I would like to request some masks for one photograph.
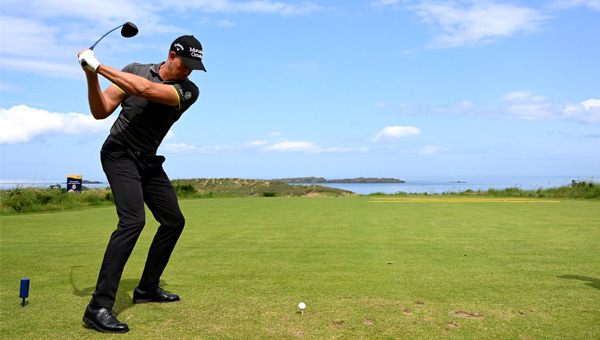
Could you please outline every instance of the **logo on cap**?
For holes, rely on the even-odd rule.
[[[203,51],[201,49],[197,49],[193,47],[190,47],[190,55],[193,57],[197,58],[202,59],[203,55]]]
[[[176,52],[178,52],[185,49],[184,48],[180,43],[176,43],[172,46],[175,48]]]

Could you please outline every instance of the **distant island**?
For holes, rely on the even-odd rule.
[[[405,183],[405,181],[393,178],[366,178],[362,177],[350,179],[340,179],[328,180],[324,178],[320,177],[300,177],[296,178],[291,178],[273,179],[273,181],[279,181],[287,183]]]
[[[82,184],[101,184],[104,182],[98,181],[92,181],[86,180],[82,180]]]

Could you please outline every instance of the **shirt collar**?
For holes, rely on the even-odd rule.
[[[162,81],[164,81],[160,75],[159,72],[160,67],[164,64],[165,64],[164,60],[163,62],[156,64],[152,65],[150,71],[151,69],[151,73],[152,73],[156,76]],[[164,82],[171,83],[176,83],[179,81],[170,80],[172,81],[166,81]],[[183,80],[186,81],[189,79],[187,78]]]
[[[151,69],[150,69],[153,74],[162,80],[162,78],[160,76],[159,71],[160,67],[166,62],[162,62],[157,64],[152,65]]]

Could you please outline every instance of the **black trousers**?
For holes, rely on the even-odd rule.
[[[105,252],[95,291],[90,302],[92,306],[113,308],[122,273],[125,265],[145,224],[145,203],[160,224],[149,250],[146,262],[139,285],[140,289],[145,290],[158,286],[162,274],[169,260],[171,254],[184,227],[185,221],[178,204],[176,195],[168,177],[162,167],[164,156],[144,156],[129,149],[110,136],[103,146],[101,153],[102,165],[114,196],[119,221],[116,229],[112,234]]]

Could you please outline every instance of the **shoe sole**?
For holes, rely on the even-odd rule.
[[[129,329],[119,330],[115,331],[107,330],[103,329],[96,325],[93,321],[86,317],[84,315],[82,319],[84,323],[85,323],[89,326],[92,327],[98,331],[104,333],[125,333],[129,331]]]
[[[164,300],[166,301],[160,300],[159,302],[159,300],[141,299],[134,299],[131,301],[135,304],[154,303],[170,303],[180,301],[180,299],[174,300],[168,301],[170,300]]]

